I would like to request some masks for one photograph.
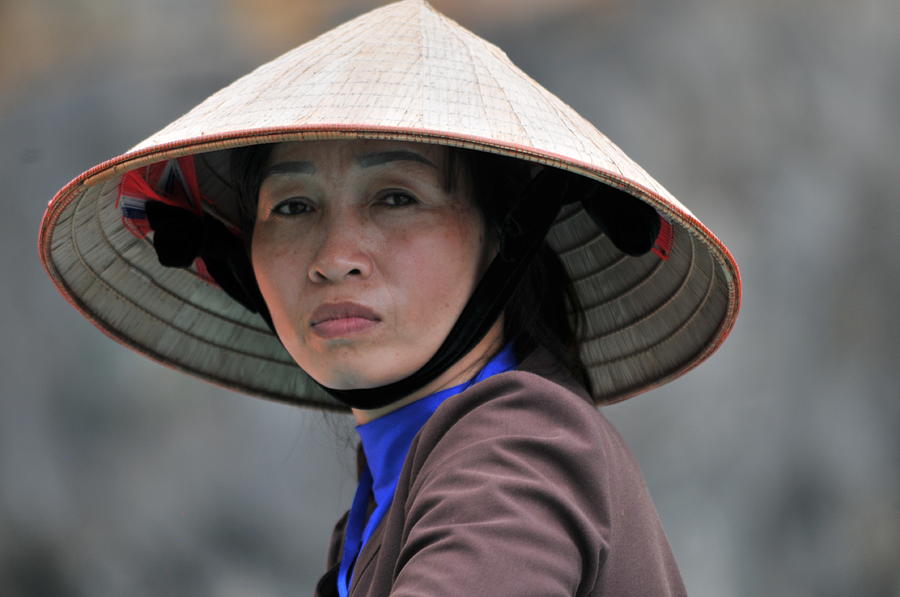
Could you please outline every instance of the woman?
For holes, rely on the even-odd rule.
[[[639,470],[620,437],[595,408],[670,380],[703,361],[727,335],[736,316],[740,285],[736,266],[724,246],[674,198],[583,119],[509,63],[502,52],[437,13],[422,0],[406,0],[363,15],[284,55],[231,85],[126,154],[91,169],[61,191],[47,210],[41,236],[42,258],[61,291],[103,330],[132,348],[203,378],[251,393],[296,404],[353,410],[362,440],[361,483],[347,517],[338,522],[320,595],[683,595],[681,580]]]

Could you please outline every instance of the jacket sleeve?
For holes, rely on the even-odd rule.
[[[397,491],[407,491],[404,532],[391,593],[395,597],[467,595],[538,597],[585,595],[591,594],[606,554],[609,506],[603,447],[594,418],[599,414],[581,398],[535,376],[523,384],[521,375],[487,379],[489,399],[467,403],[462,411],[452,406],[440,415],[446,424],[427,425],[412,447],[410,464],[415,472],[408,486]]]

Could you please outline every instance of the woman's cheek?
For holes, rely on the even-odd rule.
[[[288,299],[291,296],[297,295],[293,286],[299,282],[297,272],[298,264],[294,262],[299,254],[286,243],[282,242],[268,230],[254,238],[251,258],[258,285],[268,308],[279,327],[279,335],[283,332],[289,332],[283,327],[296,318]]]

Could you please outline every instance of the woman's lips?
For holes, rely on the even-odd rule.
[[[322,304],[314,310],[310,318],[310,325],[313,332],[318,336],[324,338],[332,338],[360,333],[372,328],[381,320],[376,313],[367,307],[351,302]]]

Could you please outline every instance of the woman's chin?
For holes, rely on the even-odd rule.
[[[347,390],[366,389],[380,387],[398,381],[406,376],[403,375],[386,376],[382,374],[377,376],[374,372],[362,371],[358,368],[343,370],[332,370],[318,375],[310,374],[321,385],[328,388],[338,390]]]
[[[387,347],[376,347],[358,342],[347,342],[342,346],[334,345],[312,350],[308,347],[295,353],[295,360],[304,371],[324,387],[337,390],[351,390],[381,387],[405,378],[413,373],[424,364],[409,354],[392,350]],[[407,366],[397,367],[402,362]]]

